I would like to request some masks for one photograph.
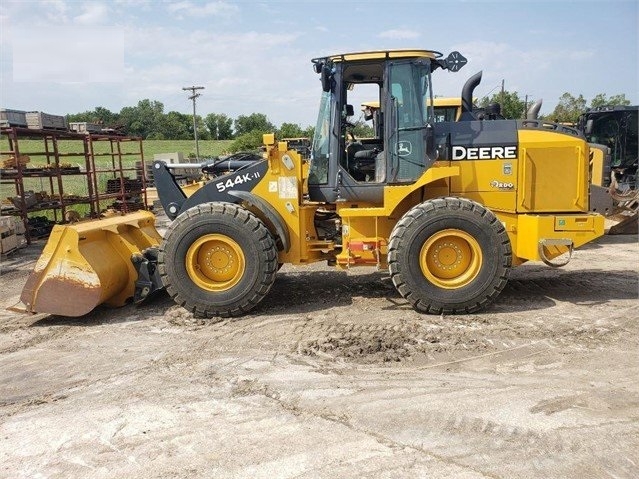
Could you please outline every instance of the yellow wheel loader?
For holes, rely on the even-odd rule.
[[[313,59],[323,95],[309,156],[265,134],[265,159],[241,166],[232,173],[217,176],[187,198],[171,174],[171,165],[156,161],[154,176],[163,207],[172,221],[158,254],[158,268],[166,289],[178,304],[201,316],[235,316],[251,311],[269,291],[281,263],[300,265],[321,261],[344,269],[364,265],[388,270],[397,289],[419,312],[440,314],[477,312],[493,302],[505,285],[511,268],[527,261],[542,261],[554,267],[567,263],[573,249],[603,235],[603,216],[589,212],[589,147],[583,135],[575,129],[533,121],[520,122],[513,120],[479,121],[472,113],[472,93],[482,74],[473,75],[462,91],[462,113],[457,121],[434,122],[432,77],[440,70],[457,71],[466,61],[457,51],[445,58],[438,52],[423,50],[401,50],[342,54]],[[360,85],[375,86],[380,109],[376,112],[375,138],[355,139],[348,133],[354,94]]]
[[[604,217],[589,211],[589,146],[582,133],[573,128],[531,120],[480,120],[472,112],[472,95],[482,73],[472,76],[461,93],[461,113],[455,121],[435,121],[433,79],[441,70],[458,71],[467,61],[456,51],[445,58],[438,52],[426,50],[396,50],[340,54],[312,59],[322,90],[317,124],[310,148],[275,139],[274,134],[264,135],[265,156],[231,166],[197,165],[213,177],[196,190],[185,192],[171,171],[190,165],[172,165],[157,160],[153,165],[158,196],[166,213],[172,221],[157,251],[157,263],[152,261],[154,248],[146,249],[144,272],[151,272],[150,290],[157,286],[156,272],[172,298],[181,306],[201,317],[241,315],[253,309],[268,293],[282,264],[302,265],[322,261],[343,269],[366,265],[387,270],[398,291],[417,311],[435,314],[473,313],[488,307],[505,287],[511,268],[527,261],[542,261],[551,266],[566,265],[574,249],[604,234]],[[375,138],[354,139],[348,124],[360,87],[376,92]]]

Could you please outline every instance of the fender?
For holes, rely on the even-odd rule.
[[[272,225],[277,235],[280,239],[282,245],[281,250],[288,253],[291,245],[289,232],[284,220],[274,207],[258,196],[250,192],[238,190],[233,190],[228,192],[228,194],[245,202],[258,209]]]

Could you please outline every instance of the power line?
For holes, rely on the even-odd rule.
[[[183,87],[182,89],[185,91],[191,91],[192,95],[188,97],[193,103],[193,120],[194,134],[196,153],[196,159],[199,163],[199,149],[197,129],[196,114],[196,100],[202,93],[196,93],[196,90],[202,90],[206,88],[202,86],[192,86],[190,87]]]

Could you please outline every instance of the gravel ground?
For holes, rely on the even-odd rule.
[[[461,316],[428,316],[415,313],[394,289],[386,273],[359,268],[346,274],[322,265],[282,268],[270,293],[254,313],[240,319],[215,322],[196,319],[161,293],[140,307],[99,308],[85,317],[74,319],[43,315],[30,316],[4,309],[15,304],[42,245],[34,245],[3,260],[0,292],[0,478],[363,478],[509,478],[514,477],[639,478],[638,236],[607,236],[579,250],[566,268],[556,269],[529,263],[513,270],[509,284],[494,305],[485,313]]]

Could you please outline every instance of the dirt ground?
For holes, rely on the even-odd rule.
[[[253,314],[237,320],[214,322],[195,319],[162,294],[141,306],[97,310],[83,318],[73,319],[43,315],[27,316],[4,309],[17,303],[22,286],[43,245],[34,245],[4,260],[0,277],[0,478],[476,478],[639,478],[639,302],[638,298],[639,246],[636,236],[608,236],[578,250],[569,266],[557,270],[535,263],[514,269],[510,282],[494,306],[482,314],[438,317],[416,314],[400,296],[385,273],[362,269],[344,273],[325,266],[283,268],[267,298]]]

